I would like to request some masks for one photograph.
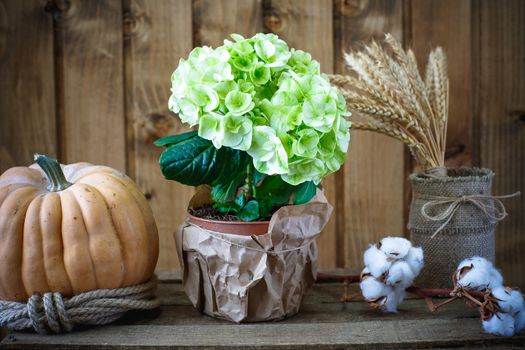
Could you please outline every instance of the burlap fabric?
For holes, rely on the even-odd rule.
[[[462,198],[473,195],[491,195],[492,180],[495,174],[490,170],[482,168],[461,168],[459,169],[447,169],[447,176],[436,176],[423,173],[413,174],[409,177],[412,187],[412,201],[410,209],[408,228],[411,234],[411,239],[415,246],[422,246],[424,251],[425,266],[415,283],[420,286],[438,288],[448,288],[452,287],[451,275],[461,260],[475,255],[484,257],[491,261],[495,259],[495,221],[491,219],[490,214],[494,212],[494,201],[489,198],[482,199],[486,213],[470,201],[457,202],[457,207],[447,220],[429,220],[428,216],[436,217],[450,208],[452,202],[440,203],[445,198]],[[422,212],[423,206],[430,201],[434,202],[426,206]]]

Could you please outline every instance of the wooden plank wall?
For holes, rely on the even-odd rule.
[[[342,53],[372,38],[381,39],[385,32],[391,32],[408,47],[413,48],[420,63],[424,64],[430,48],[442,45],[449,57],[450,88],[450,117],[447,147],[447,165],[487,166],[497,171],[494,193],[503,195],[525,188],[525,2],[520,0],[303,0],[114,0],[92,1],[70,0],[0,0],[0,172],[14,165],[29,164],[35,151],[58,156],[62,162],[86,161],[109,165],[126,172],[136,180],[153,207],[161,234],[161,251],[158,270],[179,268],[172,235],[184,218],[186,204],[194,189],[163,180],[157,165],[160,150],[151,145],[155,138],[187,130],[167,109],[170,85],[169,78],[178,61],[198,45],[219,45],[231,32],[248,36],[260,31],[277,33],[293,47],[311,52],[326,73],[346,73]],[[410,193],[406,178],[414,167],[403,145],[381,135],[353,132],[346,166],[323,183],[336,213],[319,240],[321,268],[360,267],[363,248],[387,234],[406,235],[406,216]],[[498,263],[510,284],[525,287],[525,234],[525,196],[505,202],[511,216],[499,225],[497,236]]]

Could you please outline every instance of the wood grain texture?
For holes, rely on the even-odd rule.
[[[502,349],[525,346],[525,334],[512,337],[498,337],[482,333],[478,312],[459,302],[448,305],[435,314],[430,313],[422,299],[407,299],[402,305],[398,314],[386,314],[371,310],[360,300],[343,304],[339,302],[342,289],[340,284],[316,284],[308,293],[299,314],[289,319],[279,322],[238,325],[201,315],[190,303],[178,283],[160,283],[158,293],[162,303],[161,311],[132,313],[115,324],[103,327],[83,329],[79,332],[57,336],[41,336],[30,333],[11,333],[0,344],[3,349],[188,349],[351,349],[372,349],[387,348],[391,349],[450,348],[477,349],[486,347]],[[351,294],[358,289],[354,284],[350,290]]]
[[[472,136],[472,123],[473,117],[472,102],[472,81],[471,62],[473,58],[471,52],[471,2],[467,0],[437,0],[421,1],[413,0],[409,2],[410,14],[407,19],[409,23],[409,32],[406,36],[406,46],[411,47],[416,55],[420,68],[420,72],[424,72],[430,50],[438,46],[442,46],[448,58],[448,67],[450,94],[449,111],[449,118],[447,134],[446,163],[447,167],[471,166],[473,149]]]
[[[479,155],[477,160],[481,165],[492,169],[496,174],[493,194],[508,194],[520,190],[524,193],[525,187],[525,29],[523,22],[525,15],[525,2],[518,0],[497,2],[475,1],[473,8],[475,16],[475,35],[477,44],[475,55],[479,61],[476,65],[475,77],[477,106],[475,111],[479,118],[475,130],[475,138],[478,143]],[[498,225],[496,233],[496,264],[502,269],[506,284],[525,287],[525,253],[525,194],[517,198],[505,200],[505,206],[510,215]]]
[[[262,7],[261,0],[193,0],[193,6],[194,40],[194,46],[206,45],[215,47],[222,45],[225,39],[232,39],[228,36],[233,33],[239,34],[245,37],[249,37],[263,30],[262,19]]]
[[[344,260],[345,265],[351,267],[362,267],[362,255],[368,244],[378,241],[386,235],[404,236],[404,213],[403,209],[405,185],[404,162],[405,153],[403,144],[386,136],[368,132],[351,130],[351,140],[342,178],[343,189],[338,188],[338,195],[344,195],[344,211],[336,213],[341,223],[338,227],[339,233],[343,232]],[[392,33],[398,40],[402,40],[403,22],[402,2],[394,0],[384,1],[380,0],[347,2],[337,0],[335,4],[335,50],[336,72],[344,74],[348,73],[343,60],[343,52],[358,48],[360,44],[366,43],[372,39],[382,40],[385,33]],[[357,114],[352,118],[358,118]]]
[[[60,94],[59,110],[61,129],[61,147],[60,151],[61,161],[69,163],[83,161],[110,166],[122,171],[126,171],[125,127],[124,112],[122,42],[122,4],[117,1],[91,1],[71,0],[64,3],[63,11],[56,17],[58,66],[61,68],[58,81]]]
[[[56,156],[56,132],[53,39],[53,26],[51,14],[45,11],[45,1],[12,1],[2,0],[0,4],[0,163],[0,174],[9,168],[18,165],[28,165],[33,162],[33,154],[37,152]]]
[[[322,73],[333,73],[333,9],[330,1],[318,0],[297,1],[289,0],[266,0],[264,4],[264,23],[267,30],[276,34],[288,43],[289,47],[300,49],[308,52],[320,63]],[[334,207],[334,212],[329,222],[317,240],[319,249],[318,267],[323,268],[337,267],[337,256],[336,251],[338,244],[336,230],[336,218],[340,212],[337,206],[336,195],[336,174],[327,177],[322,183],[328,200]]]
[[[188,55],[192,48],[191,38],[192,34],[191,7],[191,0],[175,1],[162,0],[153,2],[144,0],[125,0],[124,5],[124,38],[125,88],[127,128],[128,170],[146,196],[154,212],[159,232],[159,258],[157,270],[179,268],[174,239],[174,234],[185,218],[187,205],[194,191],[192,187],[165,180],[160,171],[158,159],[162,150],[153,145],[153,140],[169,135],[189,131],[172,112],[168,110],[168,101],[170,94],[170,76],[178,64],[179,59]]]

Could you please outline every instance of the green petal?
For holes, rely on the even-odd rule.
[[[202,116],[199,121],[199,126],[198,135],[203,138],[212,141],[215,147],[218,148],[222,147],[223,144],[224,134],[223,124],[221,122],[222,116],[216,113],[209,113]]]
[[[252,139],[252,122],[250,119],[240,116],[227,115],[221,121],[223,126],[224,134],[223,145],[236,149],[242,150],[246,150],[251,147]]]
[[[265,67],[264,63],[260,62],[257,62],[252,68],[250,72],[250,78],[253,83],[257,85],[263,85],[269,81],[271,77],[271,72],[269,68]]]
[[[227,94],[225,101],[226,106],[232,115],[239,116],[245,114],[253,109],[254,105],[251,95],[249,94],[238,91],[232,91]]]
[[[315,130],[309,129],[303,129],[297,134],[298,138],[294,141],[292,146],[292,150],[294,154],[299,156],[309,158],[313,158],[317,154],[317,150],[319,141],[319,136]]]

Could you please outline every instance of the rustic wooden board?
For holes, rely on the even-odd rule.
[[[259,32],[262,32],[263,26],[262,7],[261,0],[193,0],[193,7],[194,37],[194,46],[206,45],[214,47],[222,45],[225,39],[231,40],[230,34],[234,33],[249,37]]]
[[[362,265],[362,254],[368,244],[378,241],[386,235],[404,235],[404,196],[405,184],[404,161],[404,147],[402,143],[388,137],[374,133],[351,130],[351,139],[341,183],[344,187],[337,189],[339,196],[344,196],[344,210],[335,213],[342,222],[338,227],[338,232],[341,237],[344,248],[344,262],[346,266],[357,267]],[[398,40],[402,40],[402,1],[388,1],[375,0],[377,1],[357,2],[335,1],[335,50],[336,72],[344,74],[348,73],[343,60],[343,52],[358,48],[360,44],[367,43],[370,39],[383,40],[384,33],[392,33]]]
[[[424,73],[430,50],[438,46],[442,46],[448,58],[448,70],[450,85],[449,118],[447,134],[446,165],[450,167],[461,166],[471,166],[473,149],[472,134],[473,111],[472,106],[472,82],[471,61],[477,57],[472,57],[471,50],[471,0],[432,0],[423,2],[415,0],[411,0],[410,4],[408,33],[406,33],[406,40],[407,46],[413,48],[420,66],[420,71]]]
[[[58,74],[58,105],[60,120],[60,160],[68,163],[82,161],[111,166],[122,171],[126,171],[125,125],[124,112],[122,42],[122,3],[114,1],[90,1],[72,0],[63,3],[63,10],[56,15],[56,46]]]
[[[311,53],[313,58],[319,61],[322,73],[333,73],[333,10],[331,1],[317,0],[298,1],[288,0],[268,0],[263,2],[264,10],[264,24],[268,30],[278,35],[288,43],[290,47],[303,50]],[[319,268],[332,268],[337,266],[337,249],[338,245],[336,229],[336,218],[341,212],[341,208],[337,207],[336,192],[338,196],[344,195],[336,186],[336,174],[328,176],[322,183],[328,200],[334,207],[334,212],[329,222],[317,240],[319,249]]]
[[[192,35],[191,8],[191,0],[175,1],[162,0],[153,2],[142,0],[125,0],[124,5],[125,18],[124,37],[125,89],[126,107],[128,172],[137,182],[153,209],[159,231],[159,258],[157,269],[174,269],[179,267],[173,234],[185,219],[187,205],[194,191],[192,187],[165,180],[158,165],[158,159],[162,150],[153,145],[154,140],[168,135],[189,131],[172,112],[168,110],[168,101],[170,94],[170,77],[180,58],[188,55],[192,48],[191,40],[185,40]]]
[[[480,117],[475,129],[475,138],[478,142],[479,158],[477,163],[494,170],[496,174],[493,194],[508,194],[520,190],[525,193],[525,101],[524,97],[525,87],[525,27],[522,22],[525,17],[525,2],[518,0],[500,2],[480,1],[474,2],[475,24],[475,36],[479,42],[474,56],[478,58],[474,73],[476,80],[476,98],[478,102],[475,113]],[[523,253],[525,246],[525,194],[517,198],[505,200],[505,205],[510,215],[498,225],[496,235],[496,256],[497,264],[502,270],[507,284],[525,286],[525,257]]]
[[[386,314],[368,309],[364,302],[358,301],[343,304],[338,302],[341,292],[341,284],[319,284],[314,286],[305,299],[301,312],[288,320],[277,322],[238,325],[201,315],[191,306],[178,283],[162,283],[158,289],[163,305],[161,311],[128,314],[126,318],[110,326],[84,329],[72,334],[56,336],[41,336],[30,333],[12,333],[5,338],[0,345],[2,349],[178,349],[186,348],[221,349],[330,349],[353,348],[360,349],[391,348],[470,348],[495,347],[500,349],[525,346],[525,334],[507,338],[488,335],[482,332],[478,313],[460,302],[453,304],[434,315],[428,312],[422,300],[414,299],[405,301],[398,314]],[[355,291],[356,286],[352,286],[351,292]]]
[[[0,174],[9,168],[18,165],[28,165],[32,163],[34,153],[44,153],[56,157],[55,86],[54,81],[53,38],[52,15],[45,10],[45,3],[41,1],[0,1],[0,127]]]
[[[175,118],[170,118],[166,107],[170,75],[178,58],[197,45],[219,45],[232,31],[248,36],[260,31],[274,31],[296,47],[308,50],[320,61],[325,72],[344,72],[341,52],[373,37],[381,39],[384,32],[392,32],[408,46],[414,47],[419,60],[424,63],[429,49],[438,44],[443,46],[449,57],[451,88],[450,120],[447,165],[471,164],[492,167],[497,173],[494,194],[504,194],[524,189],[525,164],[523,160],[525,111],[523,95],[525,91],[523,1],[435,0],[422,1],[410,0],[310,0],[306,1],[278,0],[188,0],[20,1],[0,0],[0,143],[0,172],[12,166],[30,163],[33,152],[49,153],[65,162],[85,160],[117,167],[137,179],[153,206],[161,234],[161,253],[159,268],[164,270],[178,267],[171,234],[184,217],[184,209],[192,189],[162,180],[156,161],[159,151],[149,144],[155,137],[184,130]],[[332,220],[320,240],[320,267],[361,266],[361,254],[367,244],[387,234],[403,234],[410,191],[405,175],[412,171],[411,163],[403,157],[403,146],[381,135],[353,132],[347,163],[342,171],[325,182],[330,201],[336,209]],[[509,284],[525,287],[524,258],[525,201],[523,197],[505,201],[511,216],[498,226],[498,258]]]

